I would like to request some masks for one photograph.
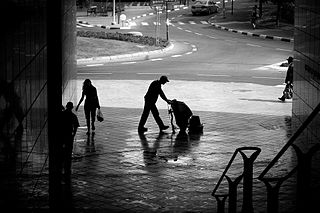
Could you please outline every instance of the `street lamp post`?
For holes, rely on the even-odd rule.
[[[113,20],[113,24],[115,24],[115,0],[113,0],[113,14],[112,12]]]

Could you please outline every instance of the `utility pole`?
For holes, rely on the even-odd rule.
[[[226,18],[225,9],[225,0],[223,0],[223,18]]]
[[[113,20],[113,24],[115,24],[116,23],[115,18],[115,0],[113,0],[113,14],[112,12]]]
[[[166,1],[166,38],[168,42],[169,40],[169,26],[168,11],[168,1]]]

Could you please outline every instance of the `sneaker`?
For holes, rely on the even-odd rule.
[[[140,133],[148,131],[148,129],[144,127],[139,127],[138,129],[138,133],[139,131]]]
[[[169,126],[164,126],[160,128],[160,131],[165,130],[169,128]]]
[[[285,100],[286,99],[282,97],[277,99],[279,99],[279,100],[284,102]]]

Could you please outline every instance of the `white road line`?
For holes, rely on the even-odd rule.
[[[189,21],[189,23],[194,25],[197,24],[193,21]]]
[[[141,16],[144,17],[148,15],[144,14]]]
[[[172,55],[171,57],[174,58],[183,56],[181,55]]]
[[[276,50],[290,52],[292,52],[292,50],[285,49],[277,48],[276,49]]]
[[[229,75],[223,75],[215,74],[217,75],[213,74],[197,74],[197,76],[208,77],[232,77]]]
[[[182,22],[178,22],[179,25],[184,25],[186,24]]]
[[[203,24],[206,24],[207,26],[208,22],[206,21],[199,21]]]
[[[81,73],[81,72],[77,74],[82,75],[112,75],[112,73],[92,73],[94,72],[90,73],[92,72],[86,73]]]
[[[187,55],[194,53],[192,52],[186,52],[188,53],[184,53]]]
[[[252,76],[252,78],[259,79],[284,79],[282,78],[268,77],[261,76],[261,77],[256,76]]]
[[[153,59],[150,59],[150,61],[160,61],[164,59],[161,58],[157,58]]]
[[[149,15],[153,15],[155,13],[150,12],[152,13],[149,13]]]
[[[85,66],[92,67],[99,66],[103,66],[105,64],[89,64]]]
[[[130,22],[129,25],[132,26],[137,26],[136,22]]]
[[[183,30],[181,27],[177,27],[177,29],[182,30]]]
[[[141,25],[146,26],[148,26],[150,24],[146,22],[141,22]]]
[[[199,33],[195,33],[196,35],[200,35],[200,36],[204,34]]]
[[[216,38],[212,36],[208,36],[208,35],[206,36],[213,39],[217,39]]]
[[[254,44],[247,43],[246,45],[254,47],[262,47],[262,46]]]
[[[153,22],[154,25],[157,25],[158,23],[158,26],[162,24],[160,22],[156,23],[158,22]]]
[[[193,31],[187,30],[184,31],[186,32],[190,32],[191,33]]]
[[[170,73],[135,73],[138,75],[170,75]]]
[[[76,23],[79,25],[85,27],[95,27],[93,25],[89,25],[80,23]]]
[[[120,63],[123,64],[134,64],[138,62],[122,62],[124,63]]]

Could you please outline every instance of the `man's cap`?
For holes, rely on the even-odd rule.
[[[72,109],[73,107],[73,103],[72,102],[68,102],[66,105],[67,110],[68,109]]]
[[[169,82],[168,78],[166,77],[168,76],[161,76],[160,79],[160,81],[167,82]]]
[[[287,59],[288,61],[292,61],[293,59],[292,55],[291,57],[290,55]]]

